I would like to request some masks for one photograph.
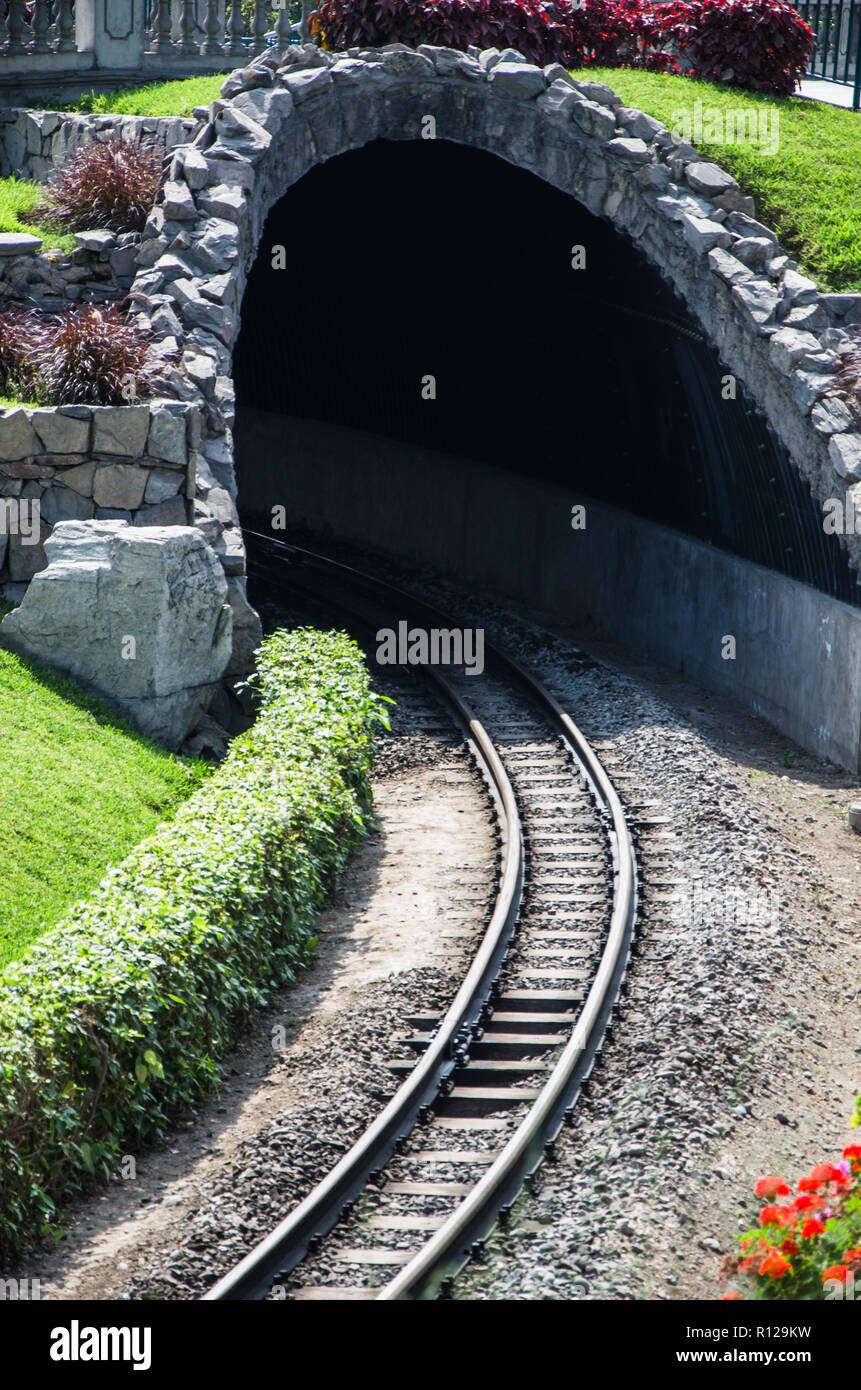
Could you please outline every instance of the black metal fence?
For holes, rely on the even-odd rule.
[[[852,87],[852,105],[855,110],[861,108],[861,0],[796,0],[796,10],[813,30],[817,40],[809,75]]]

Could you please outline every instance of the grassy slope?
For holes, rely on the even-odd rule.
[[[607,82],[626,103],[648,112],[673,130],[685,110],[693,116],[694,101],[722,111],[757,106],[779,111],[779,148],[771,155],[756,145],[699,143],[703,153],[733,174],[744,190],[755,198],[759,218],[774,229],[783,244],[824,290],[861,291],[861,114],[802,98],[778,99],[683,78],[623,69],[587,69],[577,75]]]
[[[42,237],[44,244],[43,249],[56,246],[69,251],[74,247],[74,235],[67,233],[62,233],[39,224],[32,220],[33,211],[43,196],[43,191],[39,184],[9,177],[0,179],[0,232],[25,232]]]
[[[210,102],[220,96],[220,89],[227,74],[223,73],[180,80],[150,84],[134,88],[105,93],[90,92],[77,99],[77,101],[59,109],[106,114],[114,113],[135,116],[167,117],[174,116],[191,116],[194,106],[208,106]]]
[[[109,866],[122,860],[132,847],[148,835],[208,776],[208,768],[199,762],[174,757],[131,730],[101,704],[84,696],[73,684],[0,650],[0,819],[4,849],[0,865],[0,969],[22,951],[77,900],[95,887]],[[0,604],[0,617],[8,606]]]

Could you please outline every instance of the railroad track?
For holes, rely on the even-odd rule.
[[[404,1081],[373,1123],[316,1188],[269,1235],[203,1297],[208,1301],[275,1297],[299,1300],[412,1299],[435,1297],[511,1208],[519,1191],[547,1155],[588,1079],[609,1028],[611,1013],[623,984],[634,937],[638,894],[636,856],[620,798],[590,744],[552,694],[509,654],[486,645],[484,674],[477,676],[455,667],[421,667],[464,735],[492,794],[499,828],[498,887],[486,930],[465,976],[445,1015],[415,1015],[402,1059],[392,1065]],[[251,570],[264,575],[270,592],[301,593],[349,614],[351,623],[371,632],[404,619],[426,628],[458,625],[422,600],[322,556],[249,534]]]

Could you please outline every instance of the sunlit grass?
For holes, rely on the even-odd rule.
[[[210,773],[206,763],[174,756],[137,733],[99,702],[84,695],[74,684],[0,649],[0,814],[4,851],[0,865],[0,968],[17,957],[76,900],[94,888],[110,865],[117,863],[162,821],[171,819],[176,808]],[[0,619],[10,607],[0,601]]]
[[[44,190],[39,184],[10,177],[0,178],[0,233],[27,233],[43,238],[43,249],[58,247],[69,252],[74,246],[73,234],[59,232],[34,220],[34,210],[44,197]]]
[[[626,104],[645,110],[673,130],[687,114],[692,120],[697,100],[705,110],[765,109],[777,117],[778,147],[770,153],[767,140],[741,144],[693,140],[705,155],[729,171],[756,201],[757,217],[776,232],[784,246],[824,291],[861,291],[861,113],[800,97],[783,99],[674,76],[623,69],[588,68],[575,75],[609,83]]]
[[[98,93],[92,91],[60,109],[85,113],[156,117],[191,116],[195,106],[207,106],[220,95],[220,89],[225,79],[226,73],[148,84],[134,88]]]

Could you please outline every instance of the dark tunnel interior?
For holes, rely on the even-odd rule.
[[[823,533],[821,512],[768,426],[738,385],[738,399],[723,399],[725,367],[673,290],[630,242],[568,195],[493,156],[441,141],[376,143],[317,166],[272,208],[248,282],[234,361],[237,405],[343,425],[544,478],[670,526],[859,606],[859,587],[836,537]],[[273,270],[272,247],[285,247],[286,270]],[[437,398],[423,400],[422,381],[434,377]],[[585,268],[572,269],[573,247],[585,248]]]

